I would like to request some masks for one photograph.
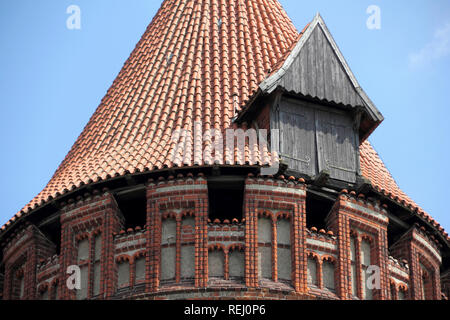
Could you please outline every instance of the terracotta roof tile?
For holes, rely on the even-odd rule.
[[[186,129],[192,131],[196,121],[201,122],[203,131],[212,128],[222,130],[231,127],[236,105],[242,107],[258,89],[258,85],[272,72],[279,68],[301,37],[279,2],[275,0],[165,0],[160,8],[76,142],[47,185],[21,212],[29,212],[47,201],[83,185],[120,175],[167,167],[200,165],[213,163],[262,165],[270,163],[275,156],[255,146],[247,146],[244,158],[232,150],[225,150],[205,159],[195,158],[192,148],[202,143],[194,139],[193,146],[183,153],[177,152],[171,137],[175,130]],[[365,142],[361,147],[361,165],[363,173],[380,191],[418,209],[421,216],[428,216],[409,197],[402,192],[369,143]]]

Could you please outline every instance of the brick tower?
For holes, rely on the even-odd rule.
[[[358,83],[319,14],[299,33],[277,0],[165,0],[94,114],[47,186],[0,230],[0,291],[3,299],[187,299],[191,298],[352,299],[443,299],[449,287],[450,239],[441,226],[401,191],[367,139],[383,120],[383,116]],[[79,275],[80,289],[76,290],[66,285],[71,273]]]

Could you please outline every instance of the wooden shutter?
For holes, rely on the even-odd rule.
[[[316,127],[318,154],[319,171],[326,170],[330,171],[330,177],[334,179],[350,182],[356,182],[357,162],[356,134],[353,129],[353,124],[350,117],[345,114],[316,110]]]
[[[285,100],[281,106],[279,115],[280,127],[280,151],[282,159],[288,164],[290,169],[312,176],[317,174],[314,130],[314,110],[305,106],[290,102]]]

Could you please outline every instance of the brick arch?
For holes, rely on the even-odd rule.
[[[419,252],[417,252],[418,262],[425,266],[427,270],[434,271],[435,269],[435,265],[430,261],[431,259],[423,254]]]
[[[292,218],[292,214],[291,212],[287,212],[281,211],[276,214],[275,219],[276,221],[284,219],[285,220],[291,220]]]
[[[361,241],[366,241],[370,243],[371,249],[375,244],[375,239],[371,236],[368,235],[364,233],[365,234],[361,234]]]
[[[409,289],[407,285],[402,283],[400,283],[397,288],[398,288],[398,291],[402,291],[406,293],[407,293]]]
[[[223,251],[225,254],[227,251],[227,249],[223,244],[219,243],[212,243],[214,244],[209,244],[208,247],[208,252],[211,251]]]
[[[169,211],[171,212],[165,212],[162,216],[162,220],[165,220],[172,219],[176,221],[177,221],[177,216],[178,216],[176,212],[175,212]]]
[[[77,243],[87,239],[88,241],[90,237],[90,233],[88,232],[82,232],[84,233],[77,234],[77,237],[76,235],[75,239],[77,242]]]
[[[147,254],[146,250],[143,250],[139,251],[133,254],[133,255],[130,260],[130,264],[134,264],[137,259],[146,257],[147,255]]]
[[[241,243],[233,243],[235,244],[230,244],[226,249],[227,252],[231,252],[238,251],[245,252],[245,245],[244,245]]]
[[[321,256],[320,267],[320,286],[321,288],[325,288],[325,280],[324,265],[327,263],[332,265],[333,267],[333,275],[334,273],[333,282],[333,290],[335,290],[338,285],[339,281],[339,273],[337,269],[337,259],[334,257],[330,255],[323,255]]]
[[[185,210],[181,212],[181,218],[183,219],[187,217],[190,217],[195,218],[196,216],[196,215],[195,211],[194,211],[190,209],[189,210]]]
[[[391,299],[398,299],[398,296],[399,292],[403,292],[405,294],[405,298],[407,296],[408,292],[409,289],[407,285],[403,283],[398,283],[398,284],[392,279],[389,280],[391,292],[391,294],[393,289],[395,292],[395,297],[391,296]]]
[[[315,284],[312,285],[319,287],[322,280],[321,263],[321,259],[319,255],[315,252],[311,251],[307,251],[306,253],[307,259],[312,259],[315,263],[316,270],[315,274],[316,280]],[[309,283],[308,282],[308,287],[310,287]]]
[[[266,210],[262,210],[258,211],[258,218],[267,218],[272,220],[273,221],[277,220],[276,219],[273,212],[269,210],[265,209]]]
[[[334,257],[330,255],[322,255],[321,260],[322,260],[321,263],[328,262],[332,263],[335,267],[337,264],[337,259]]]
[[[425,277],[429,283],[430,288],[425,288],[426,295],[428,299],[434,299],[437,291],[436,285],[434,277],[436,270],[435,266],[432,261],[432,260],[427,257],[423,254],[419,252],[417,252],[417,258],[418,263],[422,265],[427,269],[423,270],[421,266],[419,265],[419,271],[420,287],[424,286],[423,285],[423,281],[422,277]],[[430,290],[432,291],[427,294],[428,293],[426,292]]]
[[[123,263],[127,261],[130,263],[132,262],[132,257],[128,256],[130,255],[122,254],[124,255],[117,256],[115,260],[118,263]]]
[[[320,256],[316,253],[312,251],[307,251],[307,255],[308,259],[310,257],[316,260],[317,263],[320,263],[321,261],[321,260]]]

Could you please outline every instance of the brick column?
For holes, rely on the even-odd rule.
[[[195,282],[196,287],[207,287],[208,283],[208,228],[207,224],[208,220],[208,212],[209,210],[208,193],[206,181],[207,180],[201,179],[200,183],[204,186],[203,190],[196,196],[197,200],[195,201],[196,227],[196,240],[195,244],[196,266],[196,278]]]
[[[100,296],[103,298],[110,298],[115,292],[114,246],[113,233],[118,233],[121,229],[123,225],[123,218],[113,196],[106,189],[101,193],[95,190],[93,194],[86,194],[84,198],[80,197],[75,200],[73,199],[69,200],[67,204],[64,203],[61,211],[61,254],[63,258],[61,262],[61,270],[62,280],[59,284],[59,288],[61,293],[61,299],[76,299],[76,291],[67,289],[66,280],[68,279],[67,268],[71,265],[77,265],[77,258],[76,237],[82,234],[87,234],[90,240],[90,260],[92,260],[94,238],[97,234],[101,235],[101,240],[102,246],[100,264]],[[88,297],[90,297],[93,287],[93,272],[89,272],[88,291]],[[92,266],[88,268],[91,270]]]
[[[186,177],[179,174],[177,178],[171,177],[167,180],[161,177],[158,182],[150,180],[148,185],[147,194],[147,250],[148,254],[146,258],[147,271],[146,274],[146,290],[150,292],[157,292],[160,286],[161,266],[161,239],[162,213],[165,211],[172,211],[189,210],[193,212],[195,217],[195,258],[194,285],[197,287],[207,287],[208,275],[207,271],[208,263],[207,225],[208,213],[208,196],[207,181],[201,174],[194,178],[191,173]],[[181,262],[180,258],[181,254],[181,216],[177,212],[177,242],[176,281],[180,280]]]
[[[352,299],[352,294],[350,248],[350,235],[352,231],[362,235],[370,237],[374,242],[371,250],[372,264],[377,265],[380,269],[380,290],[375,290],[374,295],[375,299],[383,300],[389,297],[387,234],[387,228],[389,221],[385,208],[380,206],[380,203],[371,199],[367,199],[361,194],[357,196],[354,191],[349,194],[347,190],[343,190],[333,207],[331,212],[327,219],[327,227],[337,235],[338,239],[338,264],[339,280],[337,288],[338,294],[342,299]],[[358,281],[359,295],[362,291],[362,281]],[[359,265],[359,257],[357,257],[357,265]],[[361,251],[357,250],[357,254]]]
[[[410,282],[409,295],[411,300],[418,300],[422,299],[422,265],[427,269],[431,277],[432,293],[430,298],[434,300],[441,300],[441,290],[440,267],[442,260],[440,249],[437,240],[422,227],[415,225],[399,239],[396,243],[391,246],[392,255],[396,258],[402,258],[408,261],[410,273]]]
[[[245,281],[247,287],[259,287],[258,254],[258,212],[262,210],[289,212],[290,216],[292,241],[291,246],[292,253],[291,258],[292,264],[291,281],[294,288],[297,293],[305,293],[307,289],[307,259],[305,251],[306,231],[305,204],[306,192],[303,178],[297,181],[292,177],[286,181],[283,176],[277,180],[270,178],[254,177],[250,174],[246,182],[244,201],[246,226],[245,242],[246,246],[245,250],[246,264]],[[277,261],[275,253],[277,249],[277,234],[273,231],[272,238],[272,245],[273,251],[272,255],[273,273],[272,279],[277,282]],[[272,229],[277,230],[273,225]]]
[[[245,282],[247,287],[256,287],[258,282],[258,257],[257,232],[258,220],[257,210],[255,206],[255,201],[249,197],[245,196],[244,204],[245,212]]]
[[[351,299],[352,286],[350,280],[351,271],[350,256],[350,232],[348,220],[344,211],[340,210],[342,206],[342,202],[346,200],[344,196],[340,196],[332,209],[327,222],[327,229],[332,230],[337,237],[338,251],[338,256],[337,271],[339,280],[336,284],[336,291],[338,296],[342,299]]]
[[[147,191],[147,228],[146,232],[147,236],[147,244],[146,267],[146,292],[156,292],[159,286],[160,261],[161,223],[161,218],[155,197],[156,184],[150,181]]]
[[[295,261],[293,273],[293,279],[294,287],[298,293],[302,293],[307,292],[307,256],[305,248],[306,248],[306,191],[297,197],[298,201],[294,206],[293,227],[294,237],[294,261]],[[304,184],[301,188],[305,188]],[[300,181],[301,184],[305,181]]]
[[[37,298],[37,265],[40,260],[49,258],[55,254],[56,248],[54,244],[45,237],[37,227],[31,224],[28,224],[11,236],[3,250],[3,261],[5,265],[4,296],[4,300],[16,298],[12,294],[14,287],[15,273],[18,268],[23,269],[24,283],[24,290],[22,299],[32,300]]]

